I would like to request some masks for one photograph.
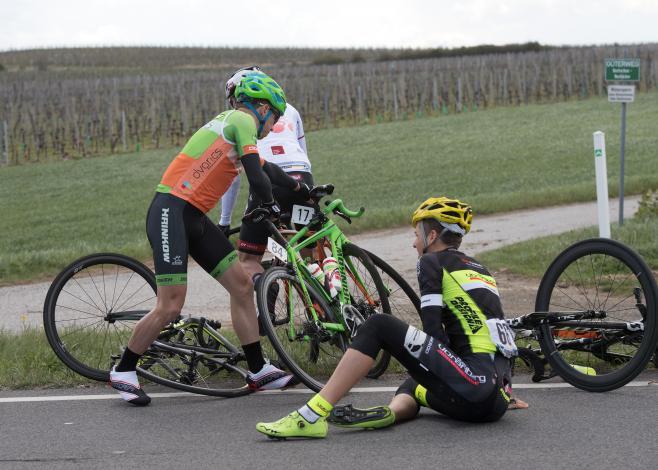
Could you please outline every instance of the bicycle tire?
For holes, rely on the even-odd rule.
[[[347,347],[347,339],[344,333],[330,333],[315,330],[300,290],[302,281],[287,267],[276,266],[265,271],[259,280],[256,295],[260,321],[279,358],[296,377],[309,388],[317,392],[323,387],[327,368],[334,369]],[[311,286],[306,283],[306,287],[317,312],[326,321],[334,323],[338,321],[331,307],[325,302],[324,297]],[[320,358],[321,347],[326,347],[325,354]],[[290,331],[295,327],[300,331],[294,330],[295,336],[291,338]],[[293,297],[296,293],[301,301],[295,302]],[[301,359],[308,359],[308,364],[302,363]],[[317,364],[320,359],[327,362]],[[270,292],[276,292],[276,297],[273,296]],[[291,316],[294,324],[290,326]],[[327,367],[329,361],[332,363]],[[285,294],[281,295],[282,290]]]
[[[351,243],[348,243],[343,246],[343,256],[347,267],[351,264],[350,259],[357,260],[362,264],[365,271],[360,273],[362,277],[369,275],[374,286],[369,287],[369,291],[376,291],[377,297],[374,301],[379,305],[383,314],[392,314],[389,299],[389,291],[384,285],[380,275],[372,260],[363,249]],[[366,376],[373,379],[380,377],[387,369],[391,360],[391,354],[383,349],[379,354],[370,370]],[[371,315],[372,306],[369,301],[364,302],[365,299],[358,299],[353,303],[356,303],[365,320]],[[352,289],[350,293],[352,297],[358,294],[357,290],[362,290],[357,286],[353,286],[357,289]]]
[[[542,324],[539,328],[539,340],[541,349],[554,371],[569,383],[581,389],[593,392],[604,392],[621,387],[637,376],[644,368],[655,352],[658,332],[657,317],[658,288],[650,268],[636,252],[621,243],[607,239],[589,239],[577,243],[564,250],[551,264],[541,280],[537,294],[535,311],[601,310],[618,323],[622,322],[643,321],[644,333],[623,333],[606,325],[606,321],[569,322],[566,328],[559,325]],[[578,341],[569,339],[578,335],[586,340],[580,344],[592,344],[591,352],[585,351],[576,352]],[[608,369],[615,365],[621,365],[617,370]],[[584,325],[579,334],[577,325]],[[618,349],[610,350],[611,346]]]
[[[398,318],[406,322],[415,326],[420,326],[420,300],[414,288],[391,266],[382,259],[370,251],[363,249],[373,262],[374,266],[378,269],[384,285],[388,292],[389,303],[391,308],[391,313]]]
[[[77,259],[66,267],[56,276],[49,289],[44,303],[43,320],[47,340],[58,358],[73,371],[92,380],[109,381],[111,355],[120,355],[132,331],[134,324],[155,305],[156,291],[155,277],[150,269],[141,263],[127,256],[111,253],[97,253]],[[110,321],[109,316],[117,313],[112,310],[125,306],[129,309],[140,307],[125,317],[129,319]],[[111,283],[113,270],[114,281],[111,298],[106,284],[105,266],[113,267],[108,273],[107,282]],[[99,287],[102,283],[102,295]]]
[[[216,340],[202,325],[202,334],[208,338],[201,343],[198,337],[198,329],[203,320],[196,318],[187,318],[167,328],[141,358],[137,368],[138,375],[152,382],[172,388],[192,393],[227,398],[242,396],[252,393],[246,384],[247,370],[238,366],[233,358],[237,358],[239,351],[221,336]],[[222,353],[229,356],[229,361],[222,361]],[[213,345],[207,344],[214,340]]]

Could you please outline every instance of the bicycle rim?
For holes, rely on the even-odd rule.
[[[146,266],[131,258],[119,254],[101,253],[78,259],[65,268],[55,279],[50,287],[44,304],[43,321],[47,338],[56,355],[70,368],[77,373],[94,380],[108,381],[113,356],[119,356],[131,335],[136,322],[156,305],[156,287],[154,275]]]
[[[357,309],[363,320],[367,320],[370,316],[377,314],[391,314],[388,292],[384,286],[377,269],[366,253],[358,246],[351,244],[346,244],[343,248],[343,255],[347,272],[348,289],[350,293],[350,303]],[[367,374],[367,378],[377,378],[383,374],[390,364],[391,356],[387,351],[380,351],[371,369]],[[347,324],[352,338],[358,329],[352,326],[348,318],[342,320]]]
[[[408,282],[391,266],[376,255],[367,250],[363,250],[370,258],[377,269],[388,295],[388,299],[392,314],[396,317],[408,323],[417,327],[422,327],[420,320],[420,301],[418,295]]]
[[[656,284],[650,269],[639,256],[629,248],[615,241],[604,239],[592,239],[575,244],[559,255],[546,272],[540,284],[535,307],[537,311],[599,311],[605,313],[605,318],[570,321],[551,325],[545,324],[540,327],[540,342],[542,350],[554,370],[565,380],[575,386],[588,391],[601,392],[621,387],[639,374],[647,364],[656,348]],[[630,331],[618,326],[628,324],[636,330],[640,324],[644,331]]]
[[[296,376],[308,387],[315,391],[319,391],[342,357],[348,343],[344,333],[331,331],[320,328],[316,325],[309,306],[305,300],[300,281],[285,267],[274,267],[264,273],[258,286],[257,301],[262,323],[273,346],[279,357],[289,369]],[[331,308],[311,286],[306,285],[314,309],[321,321],[335,323],[337,320]]]

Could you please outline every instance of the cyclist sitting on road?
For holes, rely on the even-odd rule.
[[[323,389],[298,410],[274,423],[257,423],[257,430],[273,438],[302,437],[323,438],[327,433],[327,420],[339,426],[359,428],[378,428],[415,417],[423,405],[455,419],[473,422],[497,421],[506,413],[511,393],[511,357],[516,351],[511,334],[506,326],[495,280],[483,265],[458,250],[463,236],[469,231],[472,218],[471,207],[456,200],[441,197],[428,199],[419,206],[412,218],[416,236],[414,244],[419,256],[417,267],[421,298],[423,332],[390,315],[373,315],[360,327],[356,336]],[[359,410],[350,405],[334,406],[370,370],[376,356],[382,349],[391,353],[408,371],[410,376],[400,387],[389,405]]]
[[[297,110],[287,102],[285,112],[274,126],[269,134],[258,142],[259,155],[267,161],[277,166],[305,187],[305,191],[295,192],[287,186],[280,186],[273,182],[272,193],[283,213],[291,213],[293,204],[304,205],[308,198],[307,190],[313,186],[310,162],[308,158],[302,120]],[[251,276],[262,271],[261,261],[267,246],[268,231],[264,222],[243,221],[241,226],[238,247],[240,261]],[[221,199],[221,214],[219,226],[228,237],[232,212],[240,186],[240,177],[236,176],[231,186]],[[226,82],[226,97],[233,106],[235,102],[235,89],[240,80],[249,73],[261,70],[256,65],[237,70]],[[250,188],[246,213],[250,212],[262,202],[261,198]]]
[[[256,140],[266,136],[286,109],[285,94],[276,82],[265,74],[254,72],[244,77],[235,90],[235,109],[221,113],[194,134],[166,170],[147,214],[147,235],[153,250],[157,287],[157,305],[136,326],[120,361],[110,372],[110,385],[119,391],[124,400],[136,405],[147,405],[151,400],[140,387],[135,370],[140,358],[166,325],[180,315],[186,296],[188,254],[229,292],[232,323],[241,343],[250,371],[247,380],[250,387],[256,389],[282,388],[290,384],[293,376],[276,368],[264,359],[259,339],[257,317],[253,297],[253,285],[250,277],[244,270],[232,245],[221,231],[206,215],[228,188],[240,167],[244,169],[251,189],[272,213],[278,212],[272,194],[270,180],[296,191],[306,190],[276,166],[259,159]]]

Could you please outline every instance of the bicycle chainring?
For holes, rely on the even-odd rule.
[[[353,338],[356,334],[360,325],[364,323],[365,319],[359,309],[352,305],[344,305],[341,312],[346,326],[350,334],[350,338]]]

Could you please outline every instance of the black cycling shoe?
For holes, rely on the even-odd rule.
[[[363,409],[354,408],[351,404],[346,405],[336,405],[327,419],[330,424],[342,427],[352,428],[375,429],[387,427],[395,423],[395,416],[388,406],[381,406]]]

